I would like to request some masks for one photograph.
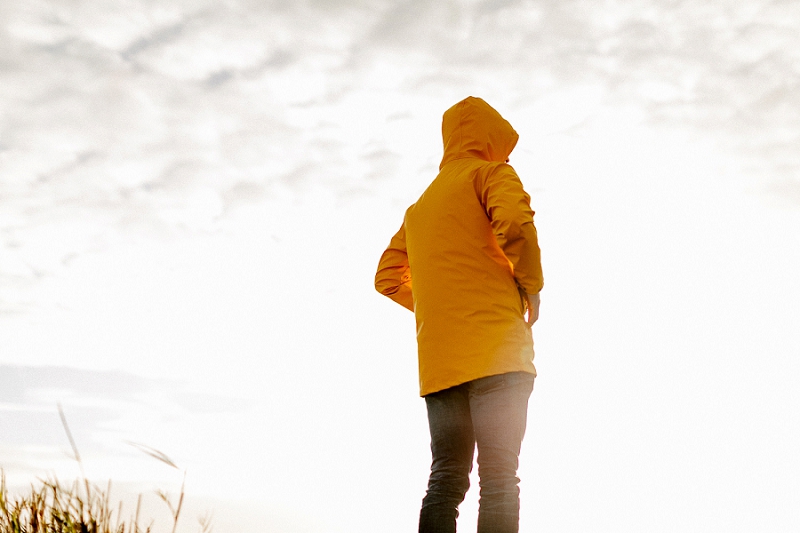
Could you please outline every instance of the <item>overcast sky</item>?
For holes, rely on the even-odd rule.
[[[55,408],[61,401],[90,478],[114,481],[123,499],[139,491],[178,490],[182,475],[147,456],[129,442],[158,448],[187,471],[188,508],[183,530],[197,531],[196,515],[211,511],[218,533],[262,532],[414,531],[430,460],[424,403],[418,396],[413,316],[371,288],[377,260],[411,204],[436,174],[441,154],[440,122],[443,111],[468,95],[483,97],[506,117],[522,136],[511,159],[531,197],[542,246],[545,280],[540,321],[534,326],[538,374],[521,461],[523,531],[794,531],[800,529],[800,398],[795,379],[800,369],[800,5],[790,1],[297,1],[4,0],[0,5],[0,464],[12,484],[23,485],[52,472],[67,480],[79,475]],[[474,530],[475,489],[462,507],[461,531]]]

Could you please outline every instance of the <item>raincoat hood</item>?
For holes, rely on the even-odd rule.
[[[475,158],[492,162],[506,162],[520,137],[509,123],[498,112],[482,99],[470,96],[453,106],[443,114],[442,131],[444,147],[444,155],[440,166],[440,170],[448,163],[455,160],[467,158]]]

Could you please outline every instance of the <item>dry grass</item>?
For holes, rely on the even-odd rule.
[[[5,533],[148,533],[152,531],[152,524],[142,528],[138,522],[138,509],[128,521],[121,520],[122,510],[121,504],[117,509],[113,509],[109,498],[110,486],[105,490],[93,486],[87,481],[74,483],[70,486],[65,486],[54,480],[42,482],[39,487],[31,486],[30,491],[23,495],[10,496],[7,489],[4,474],[0,479],[0,532]]]
[[[110,499],[111,483],[104,489],[90,483],[84,475],[82,481],[77,481],[69,485],[63,485],[55,479],[42,481],[23,494],[9,495],[4,473],[0,468],[0,533],[153,533],[153,521],[144,526],[140,525],[141,493],[138,498],[136,509],[132,515],[124,517],[121,501],[115,508]],[[156,491],[157,495],[168,507],[172,521],[171,528],[172,533],[176,531],[184,501],[185,471],[180,493],[175,503],[165,491]],[[173,468],[180,470],[176,464],[162,452],[141,444],[128,443],[141,451]],[[59,413],[76,460],[83,474],[82,462],[62,409],[59,404]],[[201,533],[210,533],[212,529],[210,514],[199,519]]]

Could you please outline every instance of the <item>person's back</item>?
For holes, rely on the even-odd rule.
[[[538,314],[538,294],[543,284],[536,232],[528,196],[507,160],[519,137],[510,125],[483,100],[470,97],[450,108],[443,117],[444,155],[438,176],[406,214],[402,226],[381,258],[375,282],[378,290],[416,313],[421,392],[428,406],[434,460],[429,487],[420,518],[420,532],[455,528],[456,509],[466,490],[474,445],[478,443],[482,490],[479,530],[512,531],[518,519],[516,460],[525,425],[528,398],[535,374],[530,326]],[[500,497],[488,495],[498,490],[491,480],[495,466],[504,471]],[[452,413],[453,399],[460,397],[462,421],[457,430],[447,429],[459,415]],[[498,457],[497,465],[492,465],[491,450],[503,448],[514,457]],[[482,439],[488,429],[493,435],[482,453]],[[514,408],[498,407],[509,403],[508,395],[516,397]],[[501,394],[487,395],[487,386]],[[453,442],[460,451],[453,456]],[[496,416],[505,417],[499,427]],[[529,307],[528,324],[523,316]]]

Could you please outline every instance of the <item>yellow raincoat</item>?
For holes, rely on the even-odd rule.
[[[422,195],[405,213],[403,224],[381,257],[375,280],[376,290],[416,313],[420,390],[422,396],[479,378],[514,371],[523,371],[536,374],[531,330],[524,321],[525,306],[523,292],[537,294],[543,285],[539,246],[530,201],[516,173],[506,162],[518,139],[518,135],[508,122],[481,98],[468,97],[445,112],[442,126],[444,153],[439,174]]]

